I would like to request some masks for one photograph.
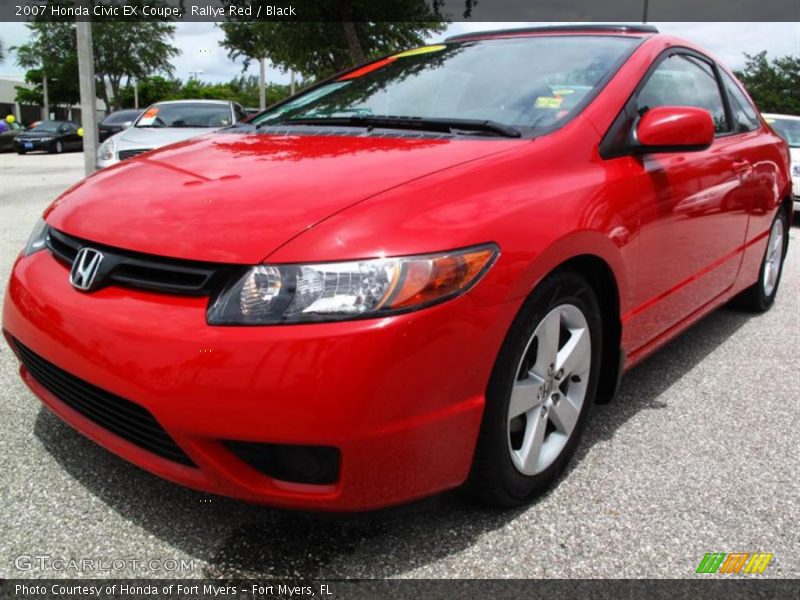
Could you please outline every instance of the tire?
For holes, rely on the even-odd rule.
[[[52,153],[60,154],[63,153],[64,147],[63,148],[63,143],[59,140],[57,140],[52,147],[51,152]]]
[[[553,483],[575,450],[583,427],[597,394],[602,348],[602,314],[596,294],[587,280],[573,271],[555,272],[541,282],[525,302],[514,321],[497,357],[487,389],[486,404],[471,471],[465,489],[481,501],[495,506],[510,507],[526,503],[547,490]],[[557,367],[568,355],[576,360],[562,375]],[[538,451],[529,443],[542,437]],[[522,407],[528,411],[513,417]],[[566,352],[569,346],[575,355]]]
[[[23,149],[18,149],[16,152],[20,155],[25,155],[26,153],[27,152]]]
[[[774,303],[780,283],[789,235],[787,214],[785,210],[781,207],[772,223],[764,255],[762,259],[757,281],[735,298],[734,304],[739,307],[754,312],[765,312],[771,308]]]

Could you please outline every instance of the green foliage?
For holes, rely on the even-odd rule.
[[[38,98],[37,104],[41,104],[43,92],[42,87],[43,74],[46,74],[48,81],[48,94],[51,105],[71,105],[79,102],[79,89],[76,40],[73,23],[59,23],[33,22],[26,25],[31,33],[30,42],[21,46],[15,47],[17,64],[28,70],[25,77],[26,82],[34,85],[34,90],[17,87],[17,102],[30,103],[33,99]]]
[[[270,22],[234,21],[220,25],[227,35],[221,45],[227,49],[231,58],[257,59],[266,56],[276,66],[285,72],[291,69],[307,78],[318,79],[381,55],[422,45],[427,35],[445,30],[446,23],[438,12],[443,2],[436,2],[434,7],[424,0],[393,0],[392,5],[374,0],[320,0],[312,6],[304,7],[304,15],[310,22]],[[408,15],[408,22],[382,21],[387,10]],[[471,0],[466,0],[467,9],[472,5]]]
[[[179,55],[179,50],[170,44],[176,27],[168,22],[155,21],[133,22],[121,22],[108,19],[93,19],[92,30],[97,94],[113,109],[120,107],[118,100],[123,80],[138,79],[161,73],[168,75],[172,73],[171,59]],[[17,63],[24,68],[42,70],[47,74],[48,82],[55,81],[71,82],[78,90],[77,50],[74,22],[52,22],[38,20],[27,24],[31,34],[31,42],[17,48]],[[111,4],[135,6],[159,6],[164,3],[156,0],[104,0],[105,5]],[[64,96],[53,86],[49,86],[51,101],[56,104],[76,102],[68,94]],[[48,4],[73,6],[74,2],[70,0],[48,0]]]
[[[139,99],[139,106],[143,108],[158,101],[186,99],[215,99],[236,101],[245,107],[257,107],[259,101],[258,78],[254,76],[241,76],[228,82],[215,84],[203,82],[196,79],[190,79],[184,83],[179,80],[156,76],[140,80],[138,85]],[[289,87],[284,85],[270,84],[267,88],[267,105],[275,103],[289,95]],[[134,92],[132,86],[128,85],[121,90],[119,103],[121,107],[134,107]]]
[[[146,77],[138,80],[137,88],[138,86],[139,106],[143,108],[158,101],[180,99],[182,96],[182,84],[180,80],[157,75],[150,77]],[[117,103],[120,108],[132,108],[135,104],[134,87],[128,82],[125,86],[121,88]]]
[[[790,56],[768,60],[766,51],[753,55],[745,54],[746,61],[744,70],[736,72],[736,76],[740,79],[761,111],[794,115],[800,115],[800,57]]]

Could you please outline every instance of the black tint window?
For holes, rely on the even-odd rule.
[[[711,113],[717,134],[730,131],[718,83],[711,66],[706,62],[687,55],[676,55],[664,59],[651,75],[637,99],[637,107],[639,111],[660,106],[690,106],[706,109]]]
[[[728,74],[723,72],[722,77],[729,99],[733,116],[736,122],[736,132],[743,132],[754,131],[760,127],[760,123],[756,111],[734,81]]]

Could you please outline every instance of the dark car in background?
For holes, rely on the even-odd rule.
[[[6,127],[0,134],[0,152],[3,152],[13,150],[13,141],[24,129],[16,122],[12,123],[6,123]]]
[[[53,153],[59,153],[69,150],[82,150],[83,146],[82,137],[79,133],[79,125],[70,121],[47,120],[40,122],[34,127],[18,135],[14,140],[14,148],[18,154],[35,151],[45,151]]]
[[[114,112],[108,115],[99,125],[99,142],[103,142],[113,135],[122,131],[133,124],[143,111],[138,109],[127,109]]]

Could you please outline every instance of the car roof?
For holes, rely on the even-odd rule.
[[[791,120],[800,120],[800,116],[782,114],[774,113],[761,113],[764,118],[780,119]]]
[[[559,25],[524,28],[504,29],[471,32],[448,37],[445,42],[469,41],[483,39],[489,39],[501,37],[522,37],[539,35],[558,34],[566,35],[575,33],[582,34],[603,34],[626,35],[630,34],[643,35],[653,35],[659,33],[658,29],[651,25],[605,24],[576,24],[572,25]]]

